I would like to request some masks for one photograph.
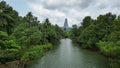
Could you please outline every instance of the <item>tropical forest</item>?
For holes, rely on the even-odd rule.
[[[108,12],[104,14],[100,14],[96,17],[94,19],[91,15],[87,15],[81,20],[80,25],[76,24],[73,19],[70,22],[74,23],[71,27],[69,26],[69,18],[63,18],[63,20],[64,26],[59,26],[59,23],[58,25],[56,21],[55,25],[48,16],[48,19],[47,17],[42,21],[40,21],[39,17],[35,16],[33,12],[30,11],[25,14],[27,15],[21,16],[20,14],[14,7],[9,5],[6,1],[2,0],[1,2],[0,0],[0,68],[120,68],[120,16],[117,14],[110,12]],[[54,17],[54,12],[53,15]]]

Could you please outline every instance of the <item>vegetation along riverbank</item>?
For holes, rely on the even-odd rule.
[[[49,50],[53,47],[55,43],[59,42],[59,41],[64,35],[64,33],[58,25],[52,25],[47,17],[43,22],[38,21],[37,17],[33,16],[34,15],[30,12],[27,13],[26,16],[22,17],[18,15],[20,14],[10,6],[4,1],[1,1],[0,4],[0,64],[6,64],[8,62],[19,60],[21,62],[25,62],[30,60],[34,60],[43,56],[45,52]]]
[[[73,41],[74,42],[78,43],[80,46],[81,47],[83,48],[92,50],[97,51],[106,56],[106,58],[107,56],[110,63],[111,68],[120,68],[120,16],[114,15],[116,14],[108,13],[104,15],[100,15],[95,19],[93,19],[89,16],[88,16],[84,18],[80,27],[77,27],[77,25],[73,25],[72,30],[71,28],[70,36]]]
[[[66,24],[66,25],[68,29],[63,29],[57,25],[55,25],[51,24],[50,20],[47,18],[43,21],[39,21],[37,17],[32,14],[32,12],[28,12],[25,16],[19,16],[19,13],[15,10],[9,5],[4,1],[0,1],[0,64],[1,68],[4,64],[4,66],[12,67],[16,64],[19,65],[14,67],[19,68],[24,68],[26,63],[27,63],[30,61],[38,59],[42,57],[47,51],[52,49],[55,45],[57,43],[59,43],[60,39],[64,38],[68,38],[72,39],[72,41],[78,44],[82,48],[100,52],[103,55],[107,57],[109,61],[108,62],[111,67],[112,68],[120,68],[120,16],[110,13],[105,14],[103,15],[99,15],[96,19],[92,19],[91,16],[86,16],[81,23],[82,24],[78,27],[77,25],[73,25],[73,27],[72,28],[68,28],[68,24]],[[67,23],[67,18],[66,21]]]

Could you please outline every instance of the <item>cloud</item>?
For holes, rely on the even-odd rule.
[[[36,12],[32,14],[34,14],[38,17],[39,17],[40,20],[42,20],[46,18],[49,18],[51,20],[52,24],[57,24],[62,26],[62,25],[60,20],[65,18],[66,16],[64,13],[57,10],[50,10],[45,8],[41,5],[35,4],[30,4],[30,7]]]
[[[66,0],[43,0],[45,1],[41,1],[43,6],[48,9],[55,9],[60,8],[58,9],[69,8],[77,8],[75,9],[82,8],[83,9],[89,7],[89,4],[90,6],[93,2],[94,4],[94,0],[68,0],[70,1]]]
[[[69,25],[72,26],[74,24],[79,24],[85,16],[92,16],[92,18],[96,18],[99,14],[104,14],[110,12],[117,14],[120,14],[119,12],[120,8],[120,1],[118,0],[114,0],[108,1],[110,0],[103,0],[105,1],[101,0],[31,0],[27,2],[29,3],[28,4],[31,9],[33,9],[33,13],[37,16],[38,16],[40,20],[45,20],[43,19],[48,18],[50,19],[52,24],[58,24],[59,26],[63,26],[64,22],[64,19],[67,18],[68,18]]]
[[[81,9],[82,8],[86,8],[93,4],[95,1],[96,0],[82,0],[80,4]]]

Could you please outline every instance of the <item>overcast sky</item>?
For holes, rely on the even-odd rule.
[[[25,16],[27,12],[31,11],[33,14],[33,15],[37,16],[40,21],[42,21],[46,18],[49,18],[52,24],[58,24],[59,26],[63,26],[64,22],[64,19],[67,18],[68,18],[68,22],[69,26],[72,26],[74,24],[80,25],[80,23],[85,16],[91,16],[92,18],[96,18],[97,16],[101,14],[105,14],[109,12],[113,12],[111,13],[119,15],[120,13],[120,0],[5,0],[6,2],[16,10],[19,12],[20,16]]]

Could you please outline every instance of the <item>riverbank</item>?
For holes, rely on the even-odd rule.
[[[53,45],[49,43],[48,44],[42,45],[38,45],[30,47],[26,52],[24,52],[20,60],[16,60],[4,63],[5,64],[0,64],[0,68],[26,68],[27,64],[28,64],[32,61],[36,60],[42,57],[45,53],[53,48]]]
[[[73,44],[71,39],[63,39],[59,42],[61,43],[55,48],[46,53],[44,56],[32,64],[31,64],[26,68],[109,68],[107,64],[107,61],[105,57],[94,52],[79,48],[79,47]]]
[[[74,25],[72,29],[71,27],[70,35],[71,33],[70,37],[74,42],[78,42],[81,47],[87,49],[97,50],[104,55],[108,57],[106,58],[110,58],[107,60],[109,60],[108,63],[110,63],[111,68],[120,68],[120,32],[119,27],[120,29],[120,17],[114,14],[110,13],[107,13],[103,15],[99,15],[96,19],[91,18],[90,16],[86,16],[83,20],[81,25],[78,29],[77,25]]]
[[[76,46],[78,46],[83,49],[86,50],[93,52],[94,52],[103,56],[107,58],[106,59],[109,61],[106,63],[109,63],[109,66],[112,68],[119,68],[120,66],[120,58],[118,57],[113,56],[110,54],[106,55],[108,54],[105,54],[105,52],[101,52],[101,51],[96,49],[95,51],[95,49],[83,48],[80,46],[80,44],[73,42]]]
[[[15,61],[7,62],[4,64],[0,64],[0,68],[24,68],[24,64],[22,63],[18,60]]]
[[[23,61],[34,60],[39,58],[44,55],[45,52],[51,49],[52,49],[53,45],[52,47],[52,44],[48,43],[49,44],[42,45],[38,45],[30,47],[26,52],[24,52],[20,60]]]

